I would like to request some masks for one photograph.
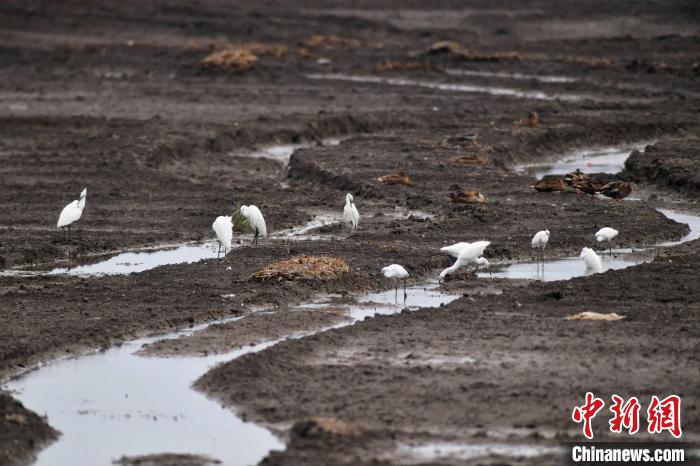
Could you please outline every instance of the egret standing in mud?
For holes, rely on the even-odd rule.
[[[543,264],[544,262],[544,251],[545,247],[548,242],[550,235],[549,230],[544,230],[536,233],[532,239],[531,244],[532,248],[538,248],[538,252],[540,253],[540,258]]]
[[[384,277],[395,280],[395,302],[398,303],[397,295],[398,293],[398,280],[403,280],[404,288],[404,306],[406,299],[407,295],[406,290],[406,279],[409,275],[409,274],[404,267],[398,264],[392,264],[392,265],[382,268],[381,271]]]
[[[592,248],[584,247],[581,252],[580,257],[583,258],[586,268],[587,273],[595,273],[602,272],[602,263],[600,258]]]
[[[247,206],[243,205],[240,209],[240,213],[247,219],[254,232],[254,236],[252,244],[257,244],[259,236],[267,237],[266,223],[260,210],[254,205]]]
[[[612,258],[612,251],[611,240],[618,235],[618,231],[612,228],[608,227],[604,227],[599,230],[595,235],[596,240],[599,242],[608,241],[610,249],[610,255]]]
[[[233,233],[233,225],[231,216],[218,216],[215,220],[212,226],[219,243],[219,248],[217,256],[218,259],[223,245],[224,250],[224,257],[231,248]]]
[[[352,194],[348,193],[346,195],[346,201],[343,212],[343,219],[344,223],[348,228],[351,233],[356,232],[358,227],[359,221],[359,213],[353,201],[354,199]]]
[[[80,219],[86,202],[86,195],[87,189],[85,188],[80,194],[79,200],[75,200],[64,207],[59,216],[57,227],[61,228],[65,231],[67,226],[68,238],[70,240],[71,234],[70,225]]]
[[[449,246],[441,247],[440,250],[445,253],[452,257],[457,258],[461,252],[465,248],[471,244],[467,242],[459,242]]]
[[[442,271],[440,275],[440,280],[444,279],[449,274],[454,272],[461,267],[472,263],[476,264],[476,270],[481,264],[488,268],[490,274],[490,266],[488,262],[485,258],[481,257],[486,247],[490,245],[490,241],[478,241],[473,243],[472,243],[462,249],[453,265]]]

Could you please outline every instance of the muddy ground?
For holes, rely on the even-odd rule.
[[[212,239],[211,222],[240,203],[258,204],[273,231],[303,224],[319,213],[340,213],[346,192],[353,192],[362,217],[359,232],[349,237],[338,224],[318,229],[321,240],[266,240],[253,249],[245,242],[221,260],[166,266],[130,276],[92,277],[0,275],[0,376],[8,377],[51,358],[108,346],[142,334],[167,331],[227,316],[243,317],[189,342],[167,343],[156,352],[213,352],[328,326],[339,316],[288,311],[324,292],[345,295],[388,287],[378,269],[397,261],[416,278],[433,278],[452,262],[435,250],[456,241],[491,240],[486,256],[496,265],[533,258],[529,240],[541,228],[552,230],[547,260],[578,254],[600,226],[619,228],[618,246],[642,247],[683,236],[688,229],[653,210],[674,198],[696,214],[700,91],[698,7],[693,3],[582,2],[560,9],[558,2],[539,1],[495,8],[488,2],[384,3],[323,4],[310,1],[292,6],[269,2],[255,6],[217,2],[7,2],[0,8],[0,268],[79,263],[89,256],[130,248]],[[488,285],[465,275],[442,286],[466,295],[444,308],[375,318],[356,325],[284,343],[217,368],[196,385],[251,418],[270,425],[290,442],[287,450],[267,457],[266,464],[403,462],[400,446],[442,440],[467,443],[578,438],[568,412],[587,390],[641,396],[671,392],[683,395],[685,433],[699,436],[697,351],[700,254],[696,241],[665,253],[656,263],[564,282],[494,281]],[[575,149],[631,143],[650,148],[630,159],[621,178],[635,180],[635,194],[620,203],[566,193],[537,193],[529,187],[534,180],[513,170],[517,164],[552,160]],[[0,464],[27,464],[39,445],[56,437],[47,423],[2,394],[0,411],[23,415],[0,417]],[[336,282],[258,283],[249,277],[266,264],[298,254],[332,255],[347,260],[352,272]],[[202,68],[198,62],[222,44],[252,42],[287,46],[283,56],[261,56],[251,69],[241,72]],[[59,211],[87,186],[87,206],[70,242],[54,227]],[[266,145],[304,141],[318,145],[295,152],[288,164],[244,155]],[[349,435],[309,433],[302,421],[310,416],[329,416],[360,426]],[[622,322],[568,322],[562,317],[583,310],[625,314]],[[450,193],[476,189],[486,197],[483,204],[453,204]],[[383,184],[376,179],[401,170],[411,178],[409,186]],[[370,76],[401,83],[348,81],[337,75]],[[340,146],[321,146],[326,137],[343,137]],[[458,156],[478,157],[484,164],[460,163]],[[450,362],[462,355],[475,359],[473,365]],[[460,46],[430,48],[442,40],[456,41]],[[526,123],[530,111],[539,115],[536,128]],[[143,459],[167,464],[169,456]],[[477,132],[477,146],[463,137]]]

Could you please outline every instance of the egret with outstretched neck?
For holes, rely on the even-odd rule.
[[[354,198],[352,194],[348,193],[346,195],[346,201],[343,212],[343,220],[345,224],[351,233],[356,232],[358,228],[360,215],[354,203]]]
[[[80,193],[79,200],[74,200],[63,208],[59,216],[57,227],[62,228],[65,233],[67,227],[68,240],[71,238],[71,232],[70,225],[78,221],[81,217],[85,206],[87,189],[86,188]]]
[[[252,244],[257,244],[259,236],[267,237],[267,232],[265,220],[260,210],[254,205],[247,206],[243,205],[240,209],[240,213],[247,219],[254,232],[254,236]]]
[[[230,248],[231,249],[233,233],[233,225],[231,216],[218,216],[212,225],[212,227],[219,243],[219,249],[216,257],[219,258],[222,246],[224,250],[224,257]]]
[[[538,250],[542,263],[544,263],[544,249],[548,242],[550,235],[549,230],[544,230],[536,233],[532,239],[531,244],[532,248],[538,248]]]
[[[407,295],[406,290],[406,278],[408,278],[409,274],[404,267],[398,264],[392,264],[381,269],[383,276],[387,278],[395,280],[395,302],[398,303],[398,280],[403,280],[404,290],[404,306],[406,299]]]
[[[488,261],[485,259],[481,258],[485,249],[487,247],[491,244],[489,241],[478,241],[473,243],[472,243],[462,249],[453,265],[442,271],[440,275],[440,280],[444,279],[447,275],[452,273],[459,269],[459,268],[472,263],[475,263],[477,268],[486,261],[484,265],[488,265]],[[479,261],[480,257],[483,261]]]
[[[618,235],[618,231],[612,228],[608,227],[604,227],[599,230],[595,235],[596,240],[599,242],[608,241],[609,246],[610,250],[610,255],[612,258],[612,249],[611,240]]]
[[[586,271],[590,273],[595,273],[602,272],[602,263],[600,258],[592,248],[584,247],[581,252],[580,257],[583,258],[586,267]]]

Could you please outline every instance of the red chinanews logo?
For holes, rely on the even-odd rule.
[[[670,395],[661,400],[656,396],[652,396],[647,411],[647,429],[650,434],[655,434],[667,431],[677,438],[682,437],[681,420],[681,398],[676,395]],[[609,409],[614,416],[608,422],[610,431],[614,433],[620,433],[626,430],[630,436],[636,434],[640,428],[639,416],[641,408],[639,400],[633,396],[626,401],[620,396],[612,394],[612,403]],[[605,405],[603,400],[594,396],[593,392],[586,392],[584,405],[575,406],[572,412],[572,419],[575,423],[582,424],[583,435],[588,439],[593,439],[594,435],[592,427],[592,421]]]

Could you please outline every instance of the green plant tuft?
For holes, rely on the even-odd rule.
[[[240,209],[242,204],[237,202],[234,214],[232,215],[232,219],[233,227],[234,231],[245,232],[250,228],[249,222],[247,218],[241,214]]]

